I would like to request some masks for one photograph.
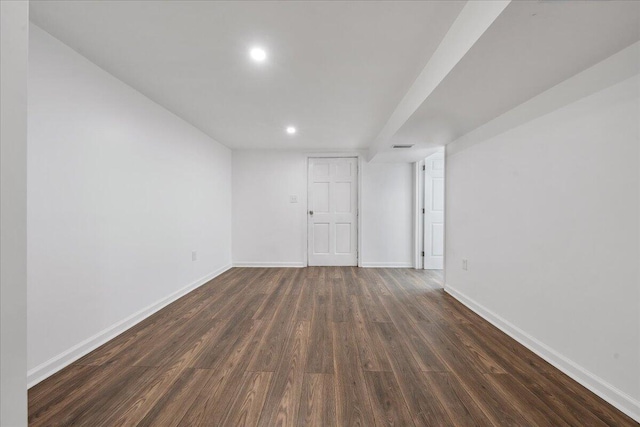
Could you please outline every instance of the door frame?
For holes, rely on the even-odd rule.
[[[445,176],[444,207],[445,211],[443,224],[444,230],[444,234],[443,251],[444,255],[443,264],[443,273],[446,283],[446,267],[447,259],[446,255],[447,231],[447,202],[448,204],[447,189],[448,184],[447,175],[447,152],[446,145],[426,154],[422,160],[414,163],[414,264],[414,269],[424,269],[424,258],[422,255],[425,246],[424,237],[424,219],[423,210],[425,207],[425,189],[424,187],[425,175],[424,167],[426,158],[435,153],[442,151],[444,155],[445,165]]]
[[[308,220],[309,203],[308,196],[309,181],[308,177],[311,158],[356,158],[357,162],[357,214],[357,266],[362,268],[362,209],[361,203],[362,199],[361,195],[362,191],[362,173],[363,153],[357,152],[328,152],[326,153],[306,153],[305,168],[305,197],[306,201],[305,205],[303,226],[304,230],[303,234],[304,238],[302,245],[306,254],[304,263],[307,268],[309,265],[309,258],[308,243],[309,239]]]
[[[424,234],[423,230],[424,224],[424,218],[422,213],[422,209],[424,206],[424,173],[423,168],[425,164],[424,159],[414,163],[413,171],[414,173],[414,204],[413,202],[414,212],[414,269],[423,269],[424,264],[424,260],[421,254],[424,249]]]

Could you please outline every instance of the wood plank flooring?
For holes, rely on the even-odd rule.
[[[632,426],[637,424],[457,302],[441,290],[441,276],[435,272],[406,269],[364,269],[345,267],[313,267],[301,269],[232,269],[150,317],[58,373],[29,390],[29,424],[33,426],[67,425],[82,426],[352,426]]]

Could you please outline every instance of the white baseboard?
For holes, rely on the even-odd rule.
[[[445,291],[460,302],[508,335],[588,389],[635,420],[640,422],[640,402],[607,382],[533,337],[490,310],[448,285],[445,285]]]
[[[119,335],[148,317],[176,300],[209,281],[232,268],[232,265],[227,265],[193,282],[185,287],[150,305],[81,342],[43,363],[35,367],[27,372],[27,379],[28,389],[45,379],[112,339]]]
[[[278,268],[278,267],[283,268],[285,267],[300,268],[306,267],[305,263],[301,262],[234,262],[232,267],[241,267]]]
[[[285,267],[298,268],[308,267],[304,262],[234,262],[232,267],[248,267],[271,268]],[[413,268],[413,264],[411,262],[387,263],[364,262],[358,267],[367,268]]]
[[[409,262],[382,262],[384,263],[376,262],[363,262],[362,265],[363,268],[414,268],[413,263]]]

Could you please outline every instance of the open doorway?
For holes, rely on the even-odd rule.
[[[416,184],[417,194],[417,213],[416,230],[417,250],[421,254],[417,259],[416,268],[431,270],[440,276],[444,268],[444,246],[445,226],[444,222],[445,212],[445,156],[444,147],[433,153],[417,164]]]

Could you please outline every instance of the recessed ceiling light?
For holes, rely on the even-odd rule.
[[[266,51],[263,49],[259,47],[255,47],[250,50],[250,55],[253,60],[257,62],[263,62],[266,58]]]
[[[295,134],[296,132],[296,128],[292,126],[288,126],[286,129],[286,132],[289,134]]]

